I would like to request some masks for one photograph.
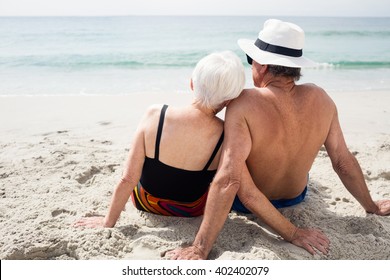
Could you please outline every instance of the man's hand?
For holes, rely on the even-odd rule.
[[[102,216],[96,216],[92,217],[88,217],[82,218],[73,224],[73,227],[78,227],[95,228],[100,228],[105,227],[104,224],[104,217]]]
[[[180,248],[165,252],[165,256],[172,260],[206,260],[207,258],[203,252],[197,247],[193,245],[185,248]]]
[[[381,216],[385,216],[390,214],[390,200],[382,200],[380,201],[376,201],[375,203],[378,207],[379,208],[374,214],[380,215]]]
[[[303,248],[313,255],[317,254],[314,248],[321,252],[325,255],[328,254],[330,242],[326,235],[319,230],[315,229],[308,229],[298,228],[295,232],[292,237],[291,243],[299,247]]]

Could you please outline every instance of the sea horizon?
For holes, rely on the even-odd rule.
[[[191,15],[121,15],[111,16],[0,16],[0,35],[2,39],[0,43],[0,96],[27,95],[91,95],[130,94],[138,92],[154,92],[187,91],[192,70],[198,60],[212,52],[226,50],[230,50],[239,55],[246,68],[247,88],[252,86],[250,66],[246,62],[245,55],[238,47],[237,40],[241,38],[256,38],[265,20],[272,17],[293,22],[301,26],[305,30],[306,38],[304,55],[319,63],[319,67],[312,69],[302,69],[303,75],[301,82],[312,82],[332,91],[390,90],[390,17],[263,16]]]

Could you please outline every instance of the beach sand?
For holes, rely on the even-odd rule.
[[[190,93],[174,93],[170,94],[136,94],[129,96],[82,96],[0,97],[0,259],[161,259],[164,252],[189,243],[193,240],[202,218],[183,218],[158,216],[137,211],[129,201],[115,228],[93,229],[74,228],[71,224],[81,217],[95,215],[105,215],[115,186],[120,177],[133,133],[146,108],[153,103],[176,105],[188,104],[192,97]],[[357,202],[346,190],[334,172],[326,152],[322,149],[319,153],[310,174],[309,190],[306,200],[299,205],[281,210],[283,214],[295,224],[304,227],[321,228],[331,241],[330,253],[326,256],[319,254],[312,256],[304,250],[286,242],[271,232],[254,216],[231,213],[209,257],[218,260],[235,259],[243,260],[262,259],[390,259],[390,217],[381,217],[367,214]],[[368,92],[334,92],[330,94],[338,106],[340,119],[348,146],[360,163],[372,196],[376,200],[390,198],[390,92]]]

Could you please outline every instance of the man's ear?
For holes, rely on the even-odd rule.
[[[268,65],[260,65],[262,66],[260,70],[261,73],[264,74],[266,73],[268,69]]]

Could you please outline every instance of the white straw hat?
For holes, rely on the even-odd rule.
[[[251,59],[252,59],[261,64],[266,65],[277,65],[297,68],[306,67],[313,67],[318,64],[313,61],[303,56],[303,49],[305,36],[303,30],[298,26],[289,22],[285,22],[275,19],[269,19],[264,24],[263,30],[260,31],[258,38],[256,41],[245,39],[238,40],[238,44],[243,51],[249,56],[248,61],[251,65]]]

